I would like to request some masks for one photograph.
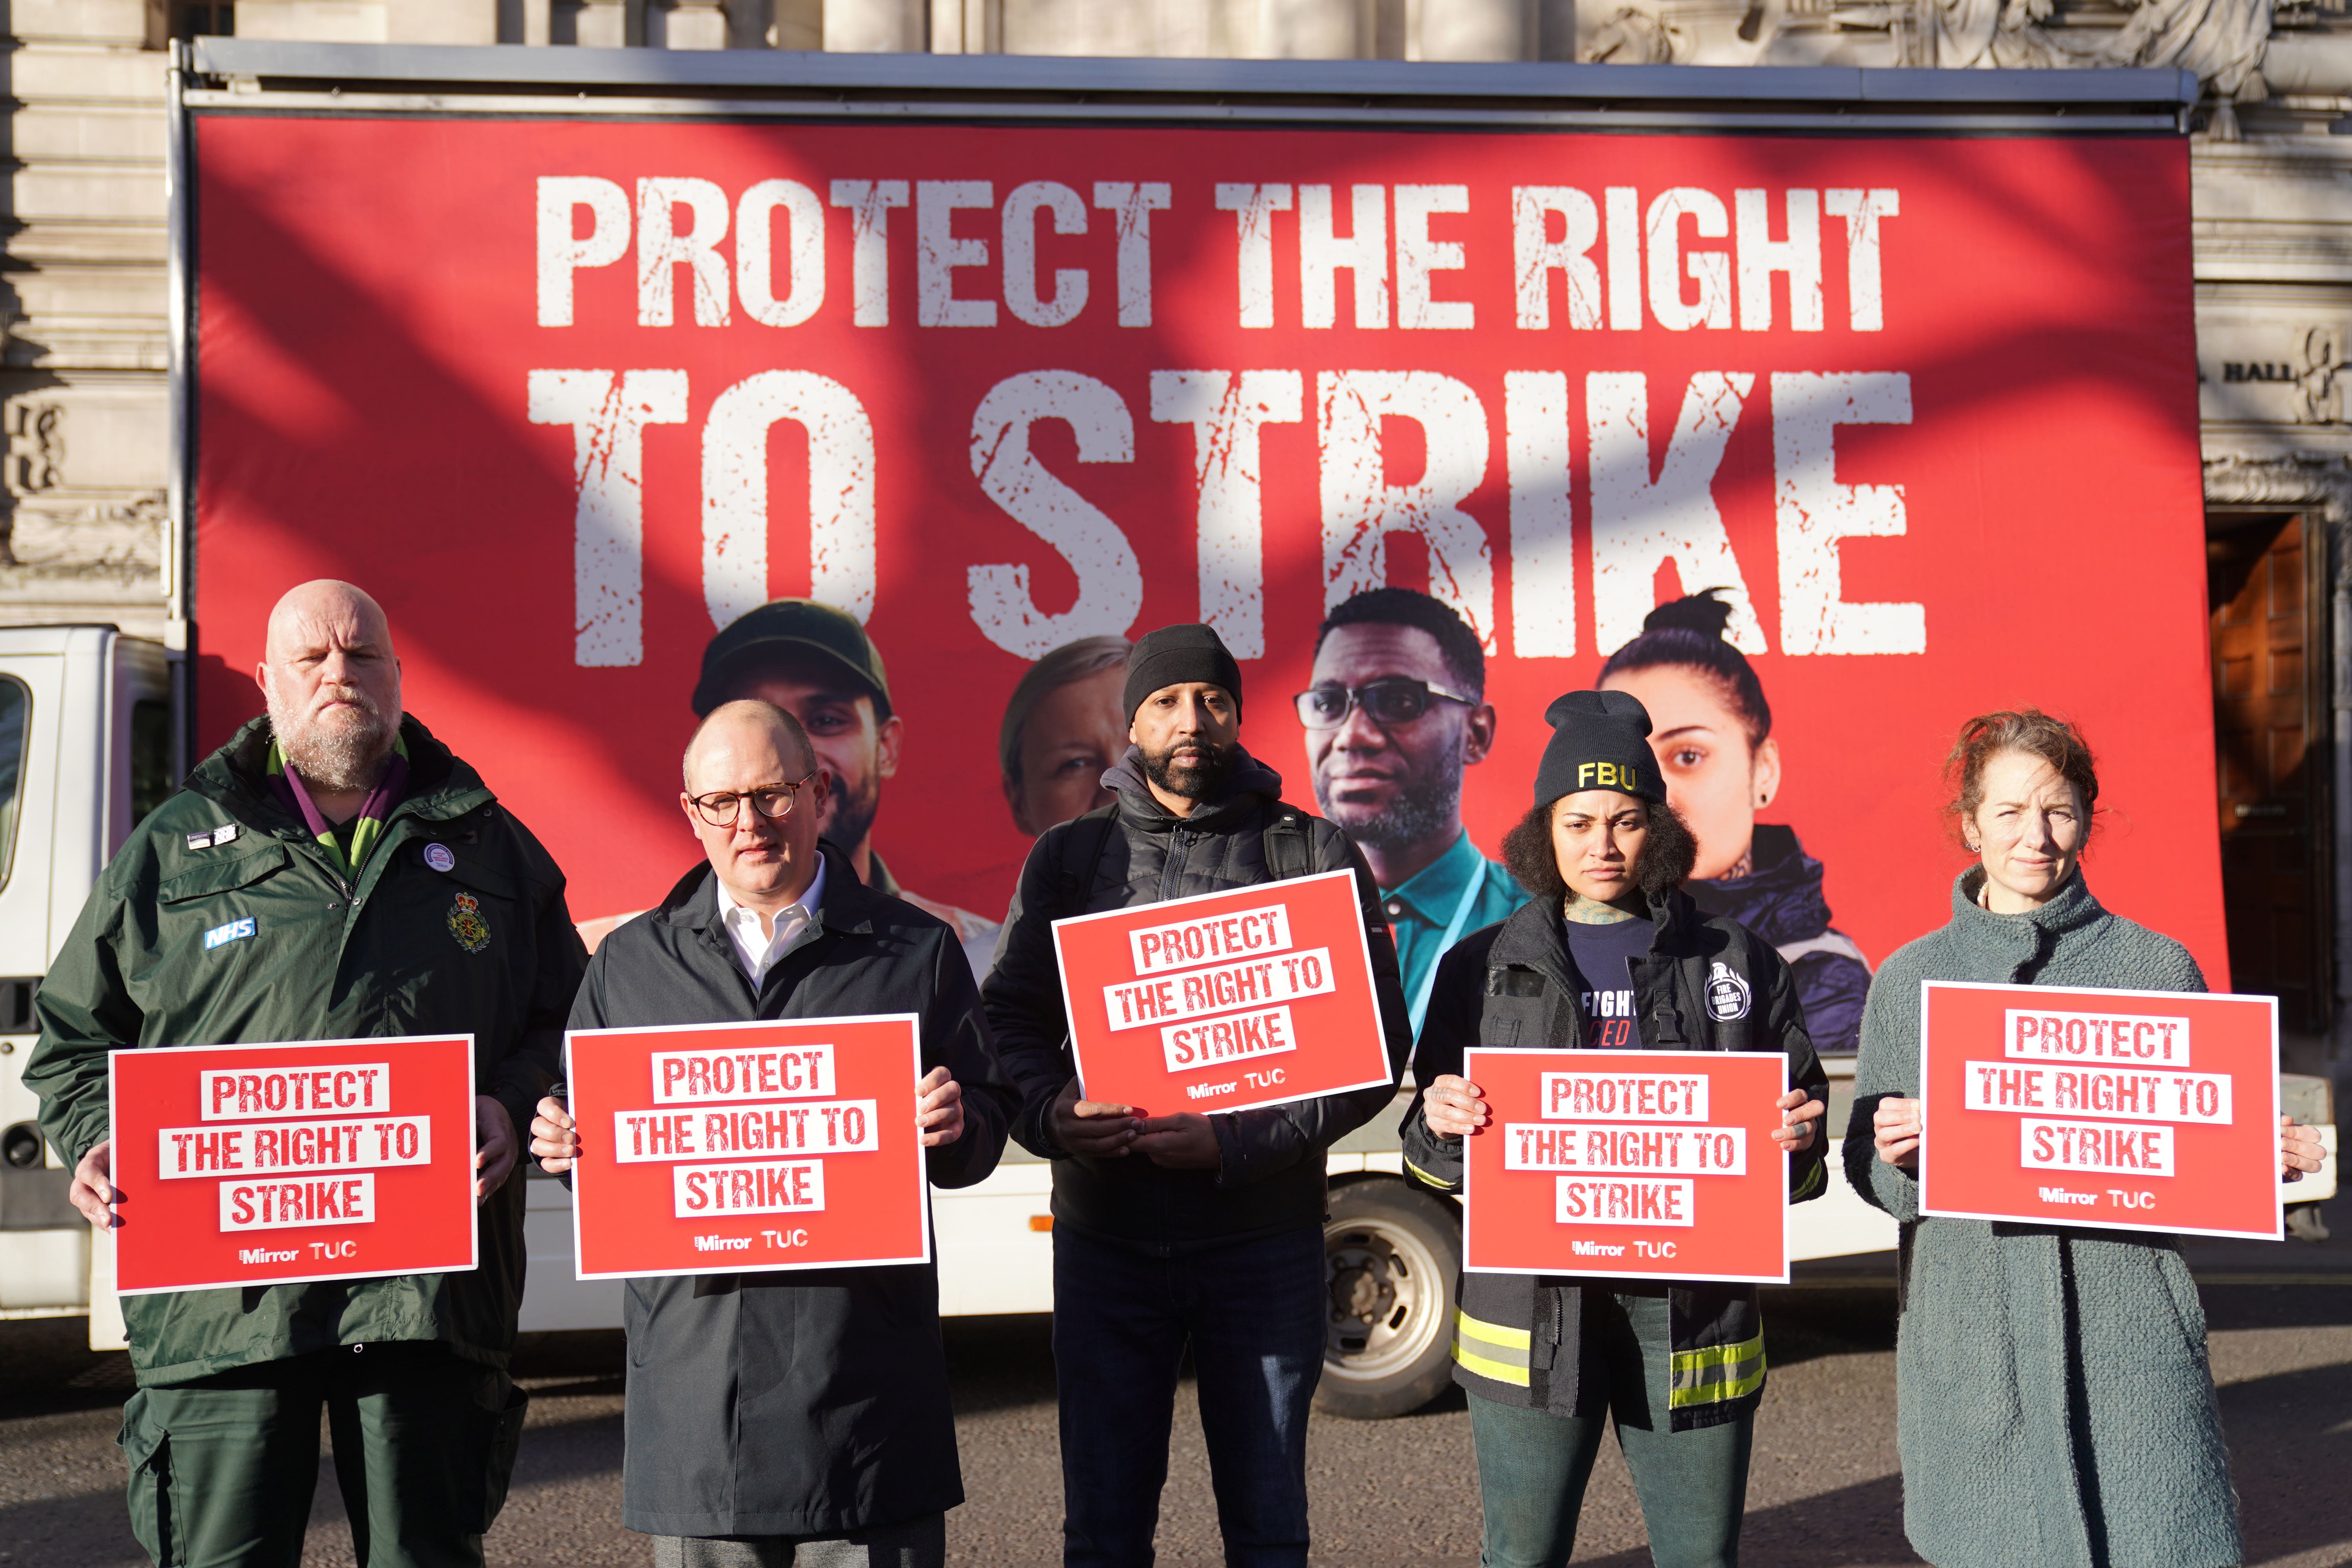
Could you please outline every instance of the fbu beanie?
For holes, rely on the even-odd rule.
[[[1585,690],[1568,693],[1554,700],[1544,715],[1555,731],[1544,752],[1535,784],[1535,805],[1545,805],[1567,795],[1596,788],[1611,789],[1656,804],[1667,799],[1663,775],[1647,738],[1653,724],[1642,701],[1626,692]]]

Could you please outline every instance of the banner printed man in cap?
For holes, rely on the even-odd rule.
[[[983,915],[903,889],[871,844],[883,782],[897,773],[905,725],[893,708],[882,656],[860,622],[845,612],[810,599],[784,598],[751,609],[722,629],[708,643],[690,703],[698,721],[726,701],[749,699],[771,702],[798,719],[833,781],[817,816],[821,835],[841,847],[862,881],[877,891],[904,900],[951,927],[978,975],[985,971],[1000,927]],[[592,944],[628,915],[583,926]]]

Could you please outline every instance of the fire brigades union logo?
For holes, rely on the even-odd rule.
[[[1750,987],[1744,978],[1719,962],[1712,965],[1706,989],[1709,1012],[1714,1020],[1726,1022],[1746,1017],[1750,1008],[1752,998]]]
[[[447,916],[447,926],[454,939],[469,953],[478,953],[488,946],[492,932],[480,910],[479,903],[472,893],[460,891],[457,896]]]

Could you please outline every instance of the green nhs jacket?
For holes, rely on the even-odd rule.
[[[411,717],[402,721],[411,782],[353,885],[265,783],[269,722],[255,719],[140,826],[106,870],[41,986],[36,1005],[41,1037],[23,1077],[42,1100],[41,1128],[70,1164],[108,1136],[108,1051],[121,1048],[462,1033],[474,1035],[478,1093],[499,1099],[524,1139],[534,1103],[557,1075],[563,1023],[586,963],[553,859],[478,777]],[[480,1267],[470,1272],[132,1296],[122,1301],[132,1362],[142,1386],[178,1384],[242,1366],[347,1344],[436,1340],[473,1361],[503,1367],[514,1337],[524,1276],[522,1163],[478,1211]],[[206,947],[206,934],[248,921],[251,933]],[[124,1221],[136,1225],[136,1194],[126,1194]]]

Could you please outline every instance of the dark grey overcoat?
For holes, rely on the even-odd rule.
[[[1950,923],[1897,950],[1877,972],[1864,1009],[1853,1110],[1843,1151],[1849,1180],[1864,1197],[1902,1222],[1897,1419],[1907,1537],[1936,1568],[2220,1568],[2241,1562],[2235,1499],[2207,1356],[2205,1321],[2194,1281],[2171,1236],[1919,1216],[1916,1179],[1874,1157],[1872,1115],[1882,1098],[1917,1096],[1921,982],[1931,980],[2190,992],[2207,989],[2195,962],[2179,943],[2103,910],[2077,873],[2051,902],[2026,915],[1993,915],[1974,901],[1983,873],[1973,868],[1955,883]]]
[[[629,1352],[625,1424],[624,1524],[661,1536],[827,1535],[901,1521],[956,1506],[963,1498],[938,1316],[937,1269],[921,1265],[628,1280],[625,1318]],[[966,1128],[958,1142],[928,1152],[930,1181],[951,1189],[984,1180],[998,1162],[1016,1102],[997,1073],[971,970],[950,928],[909,904],[866,888],[835,846],[828,844],[821,934],[774,965],[756,995],[720,923],[709,868],[687,875],[660,906],[616,929],[595,952],[570,1017],[572,1029],[918,1012],[925,1069],[945,1064],[962,1088]]]

